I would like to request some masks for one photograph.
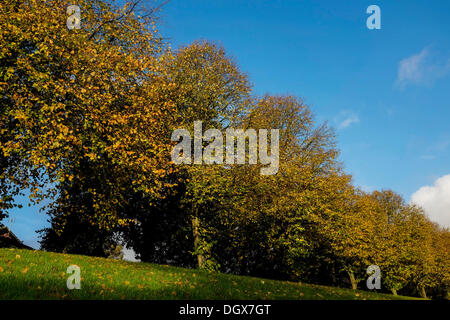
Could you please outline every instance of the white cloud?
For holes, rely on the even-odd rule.
[[[344,129],[355,123],[359,123],[360,121],[359,117],[355,113],[348,111],[344,111],[339,114],[339,116],[334,119],[337,124],[337,128],[340,130]]]
[[[445,227],[450,227],[450,174],[439,178],[435,181],[433,186],[426,186],[422,187],[412,195],[411,202],[420,206],[424,209],[430,220],[436,222]]]
[[[422,51],[404,59],[399,62],[397,79],[396,81],[396,85],[402,88],[410,84],[430,84],[435,80],[445,76],[450,73],[450,59],[443,61],[438,58],[436,54],[432,53],[429,48],[424,48]]]
[[[416,83],[423,81],[424,73],[424,61],[427,55],[429,54],[428,49],[425,48],[419,53],[411,56],[400,61],[398,71],[398,75],[397,80],[399,84],[405,84],[409,82]]]

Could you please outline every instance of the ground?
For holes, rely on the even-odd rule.
[[[31,250],[7,249],[0,249],[0,299],[340,299],[356,299],[360,300],[385,299],[414,299],[409,297],[394,296],[363,291],[293,282],[279,281],[251,277],[231,275],[145,263],[130,262],[77,255],[62,254]],[[67,285],[67,280],[70,275],[66,273],[69,265],[76,265],[80,267],[81,273],[81,290],[68,290]]]

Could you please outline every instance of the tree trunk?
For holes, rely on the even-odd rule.
[[[333,265],[331,274],[333,286],[337,286],[336,284],[337,282],[335,268]]]
[[[197,216],[193,216],[192,219],[192,223],[194,242],[194,249],[196,253],[197,251],[197,256],[198,268],[201,269],[204,267],[205,263],[205,256],[200,253],[199,252],[199,248],[201,241],[201,237],[199,229],[200,224],[200,220]]]
[[[426,286],[421,286],[420,289],[420,294],[422,298],[427,298],[425,287]]]
[[[351,284],[353,290],[356,290],[357,288],[357,283],[358,283],[354,276],[354,273],[352,272],[348,272],[349,277]]]
[[[391,288],[392,294],[395,296],[397,296],[397,290],[393,288]]]

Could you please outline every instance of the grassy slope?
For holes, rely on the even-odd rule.
[[[136,263],[84,256],[53,253],[49,252],[9,249],[0,249],[0,299],[395,299],[412,299],[405,297],[396,297],[389,295],[339,288],[238,276],[144,263]],[[66,286],[66,269],[70,264],[75,264],[81,267],[81,290],[68,290]]]

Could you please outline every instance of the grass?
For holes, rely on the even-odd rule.
[[[53,253],[49,252],[13,249],[0,249],[0,299],[252,299],[355,299],[359,300],[386,299],[413,299],[413,298],[333,287],[231,275],[145,263],[137,263],[85,256]],[[74,264],[81,268],[81,290],[67,290],[66,281],[69,276],[66,272],[68,266]]]

